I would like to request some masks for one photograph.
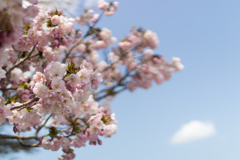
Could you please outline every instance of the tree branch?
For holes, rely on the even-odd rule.
[[[13,90],[17,90],[17,88],[0,88],[1,91]]]
[[[28,102],[22,105],[11,108],[11,110],[20,109],[20,110],[24,108],[26,106],[34,102],[39,100],[39,98],[37,97]]]
[[[26,136],[12,135],[4,135],[0,134],[0,139],[20,139],[25,140],[30,139],[34,139],[38,140],[39,138],[38,137],[34,135],[35,136]]]

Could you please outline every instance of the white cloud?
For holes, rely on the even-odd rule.
[[[191,142],[200,139],[206,138],[211,136],[215,134],[216,134],[216,132],[214,124],[210,122],[192,121],[189,122],[189,123],[182,125],[182,126],[179,131],[176,132],[170,140],[171,143],[173,144],[177,144]]]
[[[91,8],[97,6],[99,0],[85,0],[85,2],[84,7],[87,8]]]
[[[70,17],[74,17],[78,15],[79,13],[79,9],[81,10],[80,12],[83,13],[83,10],[84,8],[91,9],[97,6],[99,0],[39,0],[38,6],[43,9],[46,10],[54,10],[56,9],[64,11],[64,14],[70,16]],[[26,6],[26,2],[24,2],[25,7]],[[75,15],[76,13],[77,11],[77,15]],[[25,1],[27,0],[23,0]]]
[[[70,11],[70,14],[73,14],[79,6],[79,5],[81,2],[81,0],[38,0],[38,5],[41,9],[50,11],[53,10],[57,9],[60,10],[64,11],[64,14],[68,14]]]

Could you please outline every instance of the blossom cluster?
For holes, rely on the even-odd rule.
[[[31,5],[30,4],[27,8],[23,8],[22,0],[17,0],[11,1],[7,0],[3,0],[1,1],[0,10],[0,50],[12,44],[15,44],[18,40],[20,35],[22,35],[21,30],[24,24],[26,24],[29,19],[29,18],[33,18],[37,15],[39,10],[35,5],[36,3],[37,5],[37,0],[28,0],[28,1]]]
[[[64,16],[62,11],[57,10],[49,11],[40,10],[35,6],[38,0],[28,0],[29,4],[25,9],[21,0],[16,0],[17,4],[6,0],[0,8],[1,34],[6,34],[0,38],[0,89],[1,93],[0,100],[0,124],[7,123],[12,124],[14,133],[21,134],[22,132],[35,131],[35,136],[29,137],[40,141],[36,144],[29,145],[30,147],[35,146],[41,147],[47,150],[57,151],[61,148],[65,154],[59,157],[60,160],[70,160],[74,158],[73,147],[78,148],[85,146],[87,142],[91,145],[102,144],[101,136],[110,138],[117,130],[117,121],[115,117],[115,113],[112,113],[109,101],[119,93],[125,90],[134,91],[138,88],[148,89],[154,81],[158,84],[168,80],[174,72],[178,71],[184,68],[179,58],[174,57],[171,63],[160,55],[154,53],[154,49],[159,45],[159,40],[157,34],[150,30],[132,28],[131,31],[124,39],[118,40],[113,35],[110,29],[95,27],[102,16],[112,16],[117,10],[118,6],[118,2],[114,2],[108,3],[103,0],[99,0],[98,8],[102,14],[95,13],[95,15],[93,10],[87,10],[82,14],[75,18],[68,18]],[[88,26],[87,31],[82,30],[81,26]],[[80,28],[75,28],[75,22],[79,24]],[[39,136],[40,131],[48,134]],[[4,15],[10,18],[5,22]],[[24,142],[18,141],[24,146]],[[100,54],[101,51],[106,53]]]

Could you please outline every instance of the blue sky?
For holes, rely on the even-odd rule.
[[[138,89],[134,94],[127,91],[117,96],[111,103],[113,111],[116,115],[118,122],[118,130],[116,135],[109,139],[103,138],[103,146],[90,146],[74,150],[77,156],[76,159],[93,160],[196,160],[239,160],[240,138],[240,84],[240,76],[239,72],[240,66],[240,22],[239,20],[240,12],[239,8],[240,4],[239,0],[166,0],[119,0],[119,9],[113,17],[104,17],[97,26],[109,28],[117,38],[122,38],[128,33],[131,26],[132,25],[149,29],[157,33],[161,43],[155,52],[162,55],[169,60],[173,57],[180,57],[185,67],[183,71],[174,74],[170,80],[160,85],[154,85],[148,90]],[[210,137],[188,143],[172,144],[170,142],[171,137],[184,125],[194,120],[205,122],[211,122],[215,128],[216,134]],[[56,159],[60,152],[51,152],[40,149],[32,154],[27,154],[23,152],[16,154],[12,154],[19,159],[28,160],[33,159],[37,160],[44,159]]]

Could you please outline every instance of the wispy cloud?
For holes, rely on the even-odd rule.
[[[210,122],[192,121],[190,121],[190,122],[181,126],[180,130],[176,132],[170,140],[171,143],[173,144],[177,144],[191,142],[197,140],[206,138],[216,134],[216,132],[214,124]]]
[[[97,6],[99,0],[84,0],[85,4],[84,5],[85,8],[91,8]]]
[[[79,8],[79,4],[80,5],[82,0],[40,0],[38,1],[38,5],[41,9],[45,10],[50,11],[57,9],[65,12],[63,13],[70,16],[72,16],[73,15],[75,11]]]
[[[39,0],[39,4],[38,5],[41,9],[48,10],[54,10],[56,9],[64,11],[64,14],[69,15],[67,16],[75,17],[76,12],[80,11],[78,10],[81,9],[83,10],[81,11],[82,13],[84,8],[89,9],[93,8],[97,6],[99,0]],[[24,0],[24,4],[25,6],[29,3],[25,0]],[[80,13],[77,13],[77,14],[78,15]]]

